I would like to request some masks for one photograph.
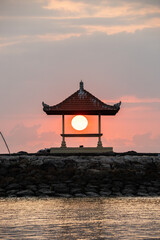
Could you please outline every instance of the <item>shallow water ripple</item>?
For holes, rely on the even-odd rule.
[[[83,239],[112,239],[141,240],[160,239],[160,198],[92,198],[62,199],[58,198],[54,199],[41,199],[31,198],[29,199],[0,199],[0,239],[57,239],[55,240],[62,239],[76,240]]]

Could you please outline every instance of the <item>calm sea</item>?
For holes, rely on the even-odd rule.
[[[111,198],[107,199],[103,198],[92,198],[62,199],[58,198],[54,199],[34,199],[0,199],[0,239],[6,239],[10,240],[15,239],[60,239],[64,240],[67,239],[71,240],[76,239],[76,240],[83,239],[93,239],[97,240],[102,239],[124,239],[129,240],[146,239],[144,240],[153,239],[160,239],[160,198]]]

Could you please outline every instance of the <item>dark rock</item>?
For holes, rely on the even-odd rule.
[[[111,195],[111,191],[101,191],[99,192],[100,196],[105,196],[103,197],[110,196]]]
[[[117,156],[70,156],[66,157],[62,156],[42,155],[25,155],[25,154],[5,156],[0,155],[0,196],[13,196],[17,194],[19,196],[40,196],[44,197],[53,196],[65,196],[68,194],[76,197],[85,196],[114,196],[114,197],[123,195],[124,196],[144,196],[148,195],[152,196],[156,196],[160,194],[160,156],[156,155],[133,155],[128,153],[128,155],[115,154]]]
[[[151,183],[153,187],[160,188],[160,181],[152,181]]]
[[[112,184],[113,187],[122,188],[123,184],[123,182],[119,181],[114,181]]]
[[[138,191],[136,189],[129,187],[126,186],[122,191],[122,194],[128,196],[133,195]]]
[[[118,187],[113,186],[111,189],[111,191],[115,193],[115,192],[119,192],[120,191],[120,187],[116,186]]]
[[[79,198],[83,197],[86,197],[86,195],[81,193],[77,193],[73,195],[76,197],[81,197]]]
[[[14,182],[15,178],[8,176],[1,178],[1,184],[4,186],[6,186]]]
[[[70,188],[70,193],[75,195],[76,194],[81,194],[82,190],[79,188],[72,188],[71,190]]]
[[[140,185],[138,191],[146,192],[147,190],[146,186],[142,185]]]
[[[32,196],[34,195],[33,191],[29,190],[24,190],[17,192],[16,196],[17,195],[19,197]]]
[[[5,193],[8,195],[12,195],[17,193],[19,191],[15,190],[10,190]]]
[[[147,191],[150,193],[156,193],[158,190],[158,188],[154,187],[149,187],[151,186],[147,187]]]
[[[9,184],[6,188],[6,190],[11,190],[20,189],[21,185],[16,183],[12,183],[14,184]]]
[[[53,186],[54,185],[52,185],[55,192],[58,193],[64,193],[64,194],[69,192],[69,188],[65,185],[67,184],[57,184]]]
[[[37,186],[35,185],[27,185],[27,189],[32,190],[34,192],[38,191],[37,190]]]
[[[97,190],[98,188],[94,186],[95,187],[91,186],[93,187],[89,186],[91,187],[86,186],[84,190],[90,192],[97,192]]]
[[[148,193],[146,192],[138,191],[137,194],[137,196],[141,196],[144,197],[148,196]]]
[[[104,185],[100,185],[100,190],[105,192],[111,189],[112,187],[112,185],[111,184],[108,184]]]
[[[122,193],[117,191],[117,192],[112,193],[114,192],[112,192],[110,196],[116,197],[120,197],[124,195]]]
[[[130,155],[131,156],[138,155],[137,152],[132,150],[133,151],[129,151],[121,154],[122,155]]]
[[[5,176],[6,175],[8,171],[7,168],[1,167],[0,168],[0,176]]]
[[[94,192],[85,192],[85,194],[89,197],[99,197],[99,194]]]
[[[0,188],[0,197],[4,197],[6,194],[4,189]]]
[[[28,155],[28,153],[24,151],[20,151],[15,154],[19,155]]]
[[[41,150],[37,151],[37,155],[38,154],[40,155],[45,154],[50,152],[50,149],[48,148],[44,148],[46,149],[39,149]]]
[[[71,198],[73,196],[69,194],[56,193],[55,196],[58,197],[67,198]]]
[[[101,171],[98,169],[88,169],[88,174],[92,176],[99,175],[100,175]]]
[[[39,185],[39,189],[43,188],[48,189],[50,189],[50,186],[47,184],[42,183],[40,184]]]
[[[73,182],[69,182],[71,183],[68,183],[69,188],[74,189],[75,188],[79,188],[79,184]]]
[[[156,193],[151,192],[150,193],[149,192],[147,196],[155,197],[160,196],[157,191]]]
[[[50,196],[54,196],[55,194],[55,192],[48,189],[41,189],[37,192],[44,195]],[[40,194],[38,194],[38,195],[39,195]]]
[[[60,158],[52,159],[54,158],[47,158],[49,159],[45,159],[45,161],[44,161],[46,165],[48,164],[50,166],[54,166],[57,170],[57,168],[60,169],[64,168],[65,162],[65,161]]]

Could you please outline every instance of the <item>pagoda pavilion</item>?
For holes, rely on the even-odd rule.
[[[102,145],[101,136],[103,135],[101,132],[101,116],[112,115],[116,115],[116,114],[120,109],[121,102],[111,105],[106,104],[84,89],[84,85],[82,81],[81,80],[79,90],[78,90],[70,96],[63,101],[58,104],[51,106],[48,105],[43,102],[42,103],[43,107],[43,111],[48,115],[62,115],[62,135],[61,133],[62,139],[61,148],[58,149],[70,149],[66,147],[66,143],[65,138],[68,137],[98,137],[98,143],[96,148],[92,148],[92,150],[100,149],[104,151],[113,151],[113,148],[104,148]],[[65,134],[65,115],[97,115],[98,117],[98,133],[94,133],[84,134],[80,133],[74,134]],[[53,148],[52,152],[55,152],[53,151],[59,148]],[[87,150],[90,149],[91,151],[91,148],[87,148]]]

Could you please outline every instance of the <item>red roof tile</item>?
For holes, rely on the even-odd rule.
[[[63,101],[56,105],[52,106],[46,105],[48,104],[43,103],[43,110],[49,115],[73,115],[77,114],[94,115],[114,115],[119,111],[121,102],[113,105],[113,106],[105,104],[100,100],[87,91],[83,88],[83,83],[81,80],[80,85],[80,89],[67,98]]]

